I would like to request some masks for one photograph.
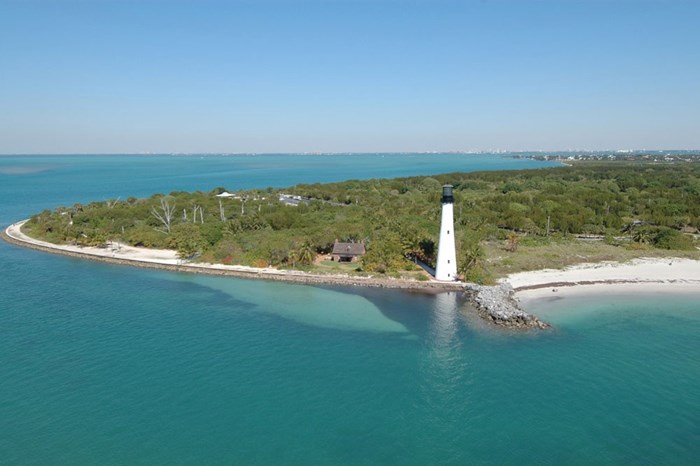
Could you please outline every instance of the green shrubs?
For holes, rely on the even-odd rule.
[[[633,229],[631,235],[634,242],[631,247],[655,247],[660,249],[673,250],[691,250],[695,248],[692,238],[678,231],[668,227],[658,226],[653,226],[645,225]]]
[[[676,230],[666,227],[659,227],[653,239],[654,246],[661,249],[674,250],[691,250],[695,248],[692,238]]]
[[[365,241],[367,251],[355,273],[386,274],[417,271],[409,258],[416,258],[428,264],[434,263],[440,224],[440,186],[448,182],[455,186],[455,237],[464,279],[483,283],[490,282],[489,268],[498,271],[498,264],[487,262],[479,245],[486,241],[499,244],[491,256],[506,254],[520,263],[524,253],[533,267],[546,259],[549,263],[569,261],[565,250],[575,234],[605,234],[605,244],[638,249],[691,250],[695,246],[692,238],[678,231],[681,227],[700,227],[700,164],[666,165],[598,164],[585,163],[554,169],[447,174],[434,176],[302,185],[284,189],[238,191],[235,198],[216,198],[224,187],[205,192],[158,194],[146,199],[112,200],[47,210],[33,217],[23,228],[30,236],[57,243],[98,245],[110,240],[122,240],[136,246],[177,249],[184,256],[200,253],[208,260],[237,264],[263,264],[284,267],[312,266],[316,254],[329,254],[335,241]],[[277,200],[280,193],[303,196],[307,201],[291,207]],[[548,259],[537,247],[559,252]]]

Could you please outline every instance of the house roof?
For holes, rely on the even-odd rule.
[[[353,242],[348,243],[346,242],[336,242],[334,244],[332,254],[336,255],[355,256],[359,256],[365,254],[365,247],[364,243],[358,242],[357,243]]]

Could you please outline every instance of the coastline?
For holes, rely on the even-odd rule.
[[[271,268],[258,268],[245,266],[203,263],[190,263],[178,258],[176,251],[133,247],[120,243],[109,243],[107,248],[67,245],[58,245],[32,238],[21,232],[21,226],[28,220],[21,220],[0,231],[0,237],[11,244],[60,255],[120,265],[188,273],[287,282],[301,284],[356,286],[402,289],[430,293],[437,293],[451,291],[464,291],[464,283],[460,282],[418,281],[386,278],[314,274],[301,271],[282,270]]]
[[[120,243],[109,243],[106,248],[55,244],[33,239],[20,231],[26,220],[15,223],[0,231],[0,237],[11,244],[60,255],[120,265],[169,271],[303,284],[402,289],[408,291],[434,294],[453,291],[466,292],[479,315],[497,326],[546,329],[551,326],[530,313],[530,305],[540,299],[581,295],[620,294],[640,292],[677,294],[682,293],[700,294],[700,261],[680,258],[644,258],[625,263],[612,262],[580,264],[559,270],[549,269],[516,273],[501,279],[496,286],[483,286],[461,282],[420,281],[378,277],[365,277],[344,275],[316,274],[301,271],[206,263],[190,263],[178,258],[176,251],[134,247]]]
[[[641,258],[625,263],[612,262],[580,264],[559,270],[547,269],[534,272],[523,272],[509,275],[503,282],[511,286],[517,299],[525,302],[553,296],[561,297],[587,295],[642,293],[672,294],[687,293],[700,295],[700,261],[696,260],[670,257],[668,258]]]

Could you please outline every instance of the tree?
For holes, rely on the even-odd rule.
[[[479,241],[475,241],[468,244],[463,248],[464,252],[462,258],[459,268],[459,272],[463,276],[465,280],[479,284],[484,284],[492,282],[492,278],[485,266],[484,260],[485,258],[485,252]]]
[[[506,242],[506,250],[510,252],[516,252],[517,250],[519,239],[518,235],[514,232],[510,232],[507,237]]]
[[[434,240],[426,238],[420,241],[420,245],[422,260],[427,263],[431,263],[435,257],[436,245]]]
[[[632,234],[632,239],[636,242],[642,244],[647,244],[651,243],[654,237],[655,233],[653,228],[646,226],[642,226],[633,229]]]
[[[408,258],[417,259],[421,253],[420,243],[421,239],[415,227],[404,227],[400,229],[401,244],[404,255]]]
[[[687,236],[676,230],[666,227],[659,227],[656,231],[653,240],[654,246],[662,249],[675,250],[693,250],[694,246],[692,240]]]
[[[199,227],[194,224],[186,224],[180,224],[173,228],[172,242],[181,258],[187,258],[202,252],[206,245],[206,242],[202,235]]]
[[[366,253],[362,259],[363,268],[368,271],[375,271],[381,273],[392,271],[400,270],[405,263],[404,255],[400,237],[395,231],[385,231],[380,234],[368,244]]]
[[[175,203],[171,206],[167,198],[161,196],[160,201],[160,209],[152,206],[151,213],[156,219],[162,223],[165,230],[164,231],[160,229],[156,228],[159,231],[169,234],[171,233],[171,226],[174,215],[175,209]]]
[[[358,180],[328,184],[314,184],[285,188],[286,192],[312,199],[310,203],[291,208],[276,202],[276,190],[239,192],[241,200],[227,201],[205,192],[158,194],[148,199],[128,198],[126,202],[112,200],[59,208],[36,215],[25,227],[34,237],[53,242],[89,242],[120,237],[134,245],[153,247],[176,247],[189,253],[200,252],[213,261],[233,258],[240,263],[310,263],[315,253],[330,252],[334,240],[367,240],[367,253],[362,263],[365,270],[391,272],[411,266],[405,257],[416,258],[434,265],[435,242],[440,223],[440,187],[447,182],[455,186],[455,224],[464,226],[456,236],[459,243],[468,245],[483,239],[509,238],[502,248],[515,250],[524,234],[606,233],[614,238],[623,225],[633,222],[626,233],[641,244],[663,248],[693,248],[692,238],[676,231],[685,226],[700,227],[700,164],[676,164],[647,166],[606,164],[596,165],[583,164],[572,167],[512,172],[457,173],[390,180]],[[465,277],[477,282],[487,276],[488,262],[469,253],[461,265],[474,262]],[[191,233],[196,240],[172,237],[183,223],[196,227]],[[309,251],[303,252],[303,241],[309,242]],[[517,227],[519,236],[508,236]],[[291,260],[287,256],[291,248],[295,251]],[[224,188],[216,188],[212,193],[224,192]],[[658,229],[671,226],[673,231]]]
[[[485,256],[484,250],[480,243],[477,241],[467,245],[464,249],[463,258],[460,267],[460,272],[466,273],[475,268],[481,267]]]
[[[298,254],[296,250],[293,249],[289,251],[288,258],[288,262],[291,262],[292,266],[292,268],[296,268],[296,264],[298,260]]]
[[[302,243],[296,250],[296,256],[300,264],[307,265],[311,264],[314,260],[316,255],[315,251],[311,243],[307,240]]]
[[[222,201],[219,197],[218,201],[219,205],[219,213],[221,223],[226,221],[225,213]]]

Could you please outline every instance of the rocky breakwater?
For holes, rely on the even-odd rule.
[[[466,291],[470,294],[471,300],[480,316],[496,325],[512,328],[529,329],[546,329],[551,327],[549,324],[540,320],[536,317],[522,310],[519,305],[513,294],[513,289],[508,283],[501,283],[495,286],[486,286],[470,284],[465,287]]]

